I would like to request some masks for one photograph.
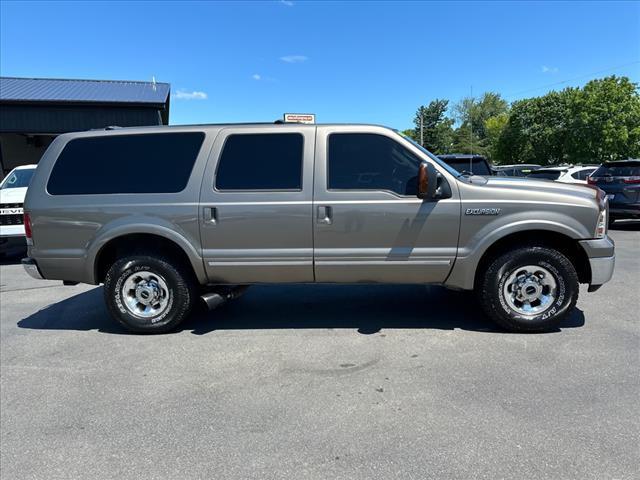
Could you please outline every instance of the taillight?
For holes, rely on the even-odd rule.
[[[623,179],[623,183],[628,184],[640,184],[640,176],[632,176],[624,178]]]
[[[588,184],[593,185],[595,185],[596,184],[598,179],[596,178],[588,177],[587,180]]]
[[[25,212],[23,216],[24,220],[24,226],[25,234],[27,241],[27,245],[32,245],[32,232],[30,215],[29,214]]]

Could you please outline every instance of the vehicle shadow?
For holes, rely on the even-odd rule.
[[[640,221],[632,220],[628,220],[626,221],[617,221],[612,224],[609,229],[611,230],[632,231],[640,231]]]
[[[190,331],[197,336],[223,330],[282,329],[353,329],[362,334],[373,334],[388,329],[459,329],[481,332],[504,333],[482,314],[472,294],[447,290],[441,287],[405,285],[279,285],[275,286],[254,286],[244,295],[209,313],[202,305],[176,331]],[[102,288],[98,287],[49,306],[18,322],[19,328],[50,330],[94,330],[114,334],[127,334],[126,330],[109,317],[103,302]],[[584,313],[577,308],[561,325],[561,329],[584,326]]]
[[[26,248],[17,247],[12,249],[7,249],[7,251],[0,252],[0,266],[12,265],[16,265],[21,264],[22,258],[26,257]]]

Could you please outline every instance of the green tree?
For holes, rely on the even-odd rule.
[[[613,76],[588,82],[584,88],[568,88],[559,92],[553,91],[543,96],[516,101],[512,105],[509,117],[495,145],[494,154],[496,160],[505,163],[534,163],[543,164],[564,162],[579,163],[598,163],[605,160],[640,156],[640,96],[637,85],[625,77]]]
[[[459,125],[455,132],[453,150],[460,153],[477,153],[485,155],[491,155],[493,148],[486,129],[487,122],[490,118],[497,117],[504,115],[508,112],[509,106],[507,101],[503,99],[499,93],[491,92],[485,92],[480,98],[470,97],[466,97],[456,104],[454,111],[455,117]]]
[[[417,141],[416,137],[415,136],[415,130],[413,129],[407,129],[400,132],[403,135],[410,138],[415,141]]]
[[[485,126],[486,142],[488,150],[488,156],[498,163],[499,159],[498,144],[509,119],[509,115],[506,112],[498,115],[490,117],[485,121]]]
[[[611,76],[606,78],[590,81],[572,100],[570,121],[568,127],[567,147],[572,161],[596,162],[640,156],[640,95],[637,84],[633,83],[626,77]]]
[[[453,120],[447,117],[446,113],[448,106],[448,100],[440,99],[436,99],[430,102],[428,106],[420,106],[417,111],[414,120],[415,127],[412,138],[415,139],[431,152],[439,154],[448,152],[453,139],[453,129],[452,131]]]

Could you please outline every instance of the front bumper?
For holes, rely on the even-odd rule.
[[[593,291],[611,279],[613,275],[615,264],[615,245],[613,241],[610,237],[606,236],[601,239],[584,240],[579,242],[588,256],[591,270],[591,278],[589,290]]]
[[[28,258],[23,258],[21,262],[27,274],[33,278],[41,280],[44,278],[41,273],[35,260],[27,257]]]

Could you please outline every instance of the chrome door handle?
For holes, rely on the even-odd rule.
[[[204,217],[205,223],[217,224],[218,219],[218,215],[217,208],[215,207],[205,207],[204,210]]]
[[[328,224],[328,225],[332,224],[333,210],[331,206],[318,206],[317,213],[317,222],[320,224]]]

